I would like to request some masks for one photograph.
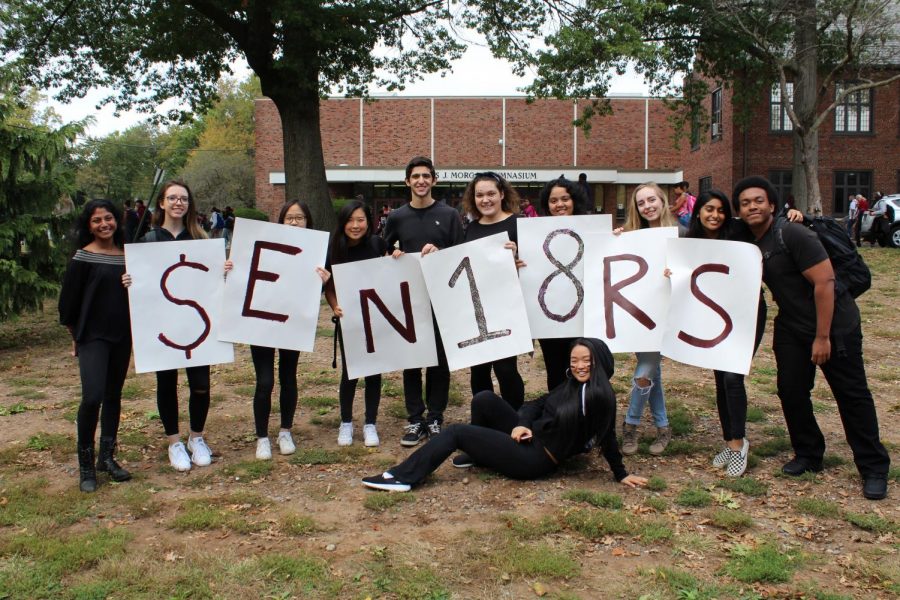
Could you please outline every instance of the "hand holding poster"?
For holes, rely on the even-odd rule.
[[[585,317],[584,335],[605,340],[612,352],[635,352],[660,351],[669,299],[670,284],[664,273],[666,266],[666,241],[679,235],[676,227],[643,229],[618,235],[598,234],[586,234],[585,239],[588,264],[585,273],[585,302],[590,308]]]
[[[387,257],[332,265],[337,302],[344,313],[340,323],[347,371],[350,379],[398,370],[438,365],[431,306],[416,254],[404,254],[398,258]]]
[[[133,281],[128,290],[136,373],[140,373],[185,367],[234,362],[232,344],[218,341],[219,311],[224,283],[225,248],[223,239],[209,240],[177,241],[161,243],[127,244],[125,248],[126,268]]]
[[[762,271],[762,257],[756,245],[738,242],[694,239],[668,240],[667,260],[671,275],[671,292],[666,331],[663,339],[662,353],[675,360],[700,367],[709,368],[747,375],[749,371],[753,354]]]
[[[525,309],[512,252],[503,245],[510,240],[505,232],[437,251],[421,258],[422,271],[435,312],[450,370],[455,370],[531,351],[533,347]]]
[[[226,280],[222,308],[222,325],[218,339],[269,347],[306,351],[313,351],[321,298],[322,280],[314,268],[324,267],[329,235],[325,232],[303,228],[239,218],[236,220],[230,258],[234,265]]]
[[[532,335],[536,338],[560,338],[581,336],[584,329],[584,235],[589,232],[612,233],[611,214],[596,215],[545,217],[517,220],[519,258],[527,264],[519,272],[519,278]]]

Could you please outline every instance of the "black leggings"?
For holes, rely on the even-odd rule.
[[[346,360],[342,336],[340,328],[340,323],[338,320],[335,334],[339,341],[342,364],[342,373],[339,388],[339,397],[341,420],[344,424],[352,422],[352,407],[357,385],[358,379],[349,380],[346,365]],[[375,425],[380,404],[382,375],[377,374],[365,377],[365,388],[364,392],[365,402],[365,424]]]
[[[271,398],[274,387],[274,372],[275,348],[251,345],[250,349],[256,375],[256,386],[253,401],[253,411],[257,438],[268,437],[268,426],[271,409]],[[281,429],[291,430],[298,400],[297,371],[299,351],[278,348],[279,358],[279,374]]]
[[[190,430],[198,433],[203,432],[210,405],[210,366],[186,367],[190,393],[189,398],[189,412]],[[156,371],[157,383],[157,402],[158,410],[166,435],[175,435],[179,434],[177,389],[178,381],[178,370]]]
[[[747,396],[744,381],[744,376],[740,374],[715,370],[714,374],[716,386],[716,402],[725,441],[738,440],[744,440],[747,409]],[[759,300],[755,343],[753,353],[759,348],[765,328],[767,313],[767,305],[761,296]]]
[[[575,338],[552,338],[550,339],[539,339],[546,372],[547,386],[548,391],[551,391],[566,381],[566,371],[569,367],[569,347]]]
[[[516,411],[524,403],[524,383],[517,369],[517,355],[499,360],[470,367],[470,381],[473,397],[482,391],[493,391],[493,383],[491,377],[492,367],[497,378],[500,390],[500,394]]]
[[[128,339],[118,343],[96,340],[77,345],[82,389],[82,400],[78,410],[77,421],[77,433],[79,445],[93,445],[99,416],[101,431],[101,437],[116,438],[120,419],[121,405],[121,394],[130,361],[132,340]]]
[[[491,392],[484,391],[476,395],[471,403],[471,425],[454,424],[447,427],[438,435],[430,439],[428,443],[413,453],[402,463],[388,470],[401,483],[418,484],[441,465],[455,450],[460,450],[469,455],[477,465],[489,468],[513,479],[528,480],[544,476],[554,471],[557,466],[545,451],[540,440],[518,443],[509,435],[518,423],[518,415],[503,398]]]

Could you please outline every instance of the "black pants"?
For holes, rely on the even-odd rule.
[[[408,457],[404,462],[388,470],[401,483],[418,484],[441,465],[454,451],[461,450],[470,456],[476,464],[496,471],[509,478],[525,480],[541,477],[555,471],[556,465],[544,450],[540,440],[518,443],[510,437],[510,432],[518,423],[518,415],[505,400],[493,393],[485,391],[476,395],[472,400],[470,425],[455,424],[449,426]]]
[[[880,441],[876,409],[867,383],[862,352],[862,333],[859,325],[847,335],[831,337],[831,357],[821,368],[834,396],[848,443],[853,453],[855,463],[861,475],[887,475],[890,463],[889,455]],[[773,347],[778,369],[777,382],[778,392],[794,451],[798,457],[820,462],[825,452],[825,439],[815,419],[810,393],[814,385],[816,366],[810,361],[813,338],[796,333],[785,327],[776,318]]]
[[[253,401],[253,411],[257,438],[268,437],[268,427],[271,410],[271,398],[274,387],[274,372],[275,348],[251,345],[250,349],[256,375],[256,386]],[[297,375],[297,367],[299,359],[299,351],[278,348],[279,358],[279,375],[281,428],[287,430],[291,429],[296,410],[298,398]]]
[[[483,390],[493,392],[493,383],[491,377],[491,370],[496,374],[500,390],[500,394],[511,406],[515,410],[522,406],[524,399],[525,389],[523,380],[517,369],[517,356],[512,356],[499,360],[470,367],[470,383],[473,397]]]
[[[338,320],[335,332],[340,348],[342,364],[342,373],[339,388],[339,396],[341,419],[343,423],[352,423],[352,407],[357,385],[358,379],[349,380],[346,365],[346,360],[340,324]],[[365,388],[364,392],[365,402],[365,424],[376,424],[377,416],[380,403],[382,375],[377,374],[365,377]]]
[[[736,440],[742,440],[746,434],[747,393],[744,383],[744,376],[740,374],[715,370],[714,374],[716,387],[716,403],[725,441]],[[760,345],[765,328],[767,313],[767,307],[764,299],[760,297],[758,307],[757,323],[753,355]]]
[[[426,368],[425,377],[425,398],[423,402],[422,369],[407,369],[403,371],[404,397],[409,423],[424,423],[426,404],[428,411],[428,421],[443,422],[443,415],[448,403],[450,380],[450,374],[447,360],[438,328],[435,322],[434,331],[439,365]]]
[[[189,412],[190,430],[194,432],[203,432],[210,405],[210,368],[208,365],[185,368],[189,385]],[[166,435],[175,435],[179,434],[177,389],[178,379],[178,370],[156,371],[157,383],[157,402],[158,410]]]
[[[93,445],[99,417],[102,437],[116,438],[120,419],[121,407],[121,395],[131,356],[131,340],[127,339],[118,343],[96,340],[77,345],[82,391],[82,397],[77,416],[77,436],[79,445]]]
[[[570,361],[570,344],[577,338],[554,338],[550,339],[539,339],[538,341],[541,347],[546,373],[547,386],[548,392],[554,389],[566,381],[566,371],[569,367]]]

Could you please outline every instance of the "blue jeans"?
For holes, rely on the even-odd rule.
[[[661,355],[657,352],[640,352],[635,354],[638,360],[634,375],[629,405],[625,420],[627,424],[636,425],[640,424],[645,404],[649,399],[650,409],[656,427],[665,427],[669,425],[666,411],[664,394],[661,383]],[[650,385],[646,387],[640,387],[637,382],[638,379],[650,379]]]

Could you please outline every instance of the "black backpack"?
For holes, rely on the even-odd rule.
[[[817,234],[818,238],[830,258],[836,279],[836,292],[847,290],[853,298],[857,298],[871,287],[871,274],[870,270],[858,252],[856,246],[847,233],[846,229],[833,218],[825,216],[813,216],[805,215],[803,225]],[[786,252],[787,248],[784,242],[782,230],[787,222],[787,218],[779,217],[775,220],[774,229],[776,241],[781,251]]]

